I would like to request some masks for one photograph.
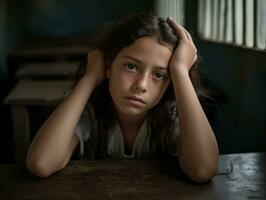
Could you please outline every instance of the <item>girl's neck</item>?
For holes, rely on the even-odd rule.
[[[130,155],[132,154],[134,144],[139,131],[141,126],[144,121],[146,116],[128,116],[124,115],[121,113],[119,114],[118,112],[118,122],[120,126],[123,135],[124,141],[124,150],[125,154]]]
[[[137,116],[128,116],[121,113],[118,113],[118,121],[120,126],[123,131],[130,130],[139,130],[139,129],[144,121],[146,116],[147,115]]]

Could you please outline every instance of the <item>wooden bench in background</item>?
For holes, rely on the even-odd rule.
[[[10,106],[12,114],[13,130],[14,151],[15,155],[15,161],[20,162],[24,162],[26,157],[27,150],[29,146],[30,140],[30,126],[29,113],[28,108],[35,105],[42,106],[56,106],[63,98],[67,90],[71,88],[73,81],[71,80],[20,80],[17,84],[11,91],[5,99],[5,104]]]
[[[88,51],[90,50],[90,45],[91,41],[90,37],[63,37],[25,36],[18,46],[14,49],[11,49],[7,58],[10,83],[11,81],[15,88],[10,88],[10,92],[6,97],[4,103],[9,106],[12,114],[13,132],[13,142],[15,158],[15,161],[24,161],[28,146],[31,138],[38,128],[43,119],[46,118],[46,113],[50,113],[58,104],[62,99],[66,90],[70,88],[73,83],[78,66],[80,62],[86,60]],[[33,112],[35,108],[37,112]]]
[[[72,79],[74,78],[79,65],[79,63],[77,62],[34,62],[30,63],[27,63],[21,66],[16,72],[16,77],[19,79],[31,78],[31,79],[58,78]]]

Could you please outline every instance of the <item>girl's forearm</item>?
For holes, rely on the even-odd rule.
[[[64,160],[72,139],[75,127],[86,104],[94,88],[95,83],[93,79],[88,76],[84,76],[77,84],[72,91],[56,109],[51,115],[45,122],[39,130],[32,142],[28,152],[27,159],[27,164],[28,168],[35,167],[43,167],[47,172],[54,173],[58,168]]]
[[[178,110],[180,123],[180,130],[181,134],[178,140],[178,147],[179,157],[183,170],[192,178],[198,181],[203,182],[209,179],[216,173],[218,162],[218,158],[219,154],[217,142],[215,136],[206,116],[201,106],[188,74],[187,72],[175,71],[172,75],[172,79],[174,87]]]

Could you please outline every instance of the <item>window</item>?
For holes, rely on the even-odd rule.
[[[184,23],[184,0],[157,0],[156,3],[155,9],[158,16],[165,17],[171,17],[180,24],[183,25]]]
[[[213,41],[218,42],[230,43],[235,45],[262,50],[266,49],[266,0],[198,0],[198,32],[200,37],[204,39]]]

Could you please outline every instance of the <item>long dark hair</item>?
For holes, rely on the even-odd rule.
[[[179,39],[167,22],[165,18],[155,16],[141,13],[142,14],[131,14],[117,21],[110,22],[105,25],[92,44],[92,49],[99,49],[103,52],[105,65],[110,67],[116,55],[124,48],[130,45],[139,38],[147,36],[151,36],[157,39],[160,44],[170,47],[174,50],[178,44]],[[171,83],[159,103],[153,108],[149,112],[147,116],[147,123],[150,128],[151,134],[151,148],[158,153],[156,155],[167,155],[174,147],[174,141],[172,141],[172,134],[178,125],[176,120],[178,115],[173,87],[172,83]],[[98,121],[98,128],[99,132],[90,136],[94,139],[90,141],[98,141],[95,143],[90,143],[88,152],[95,152],[94,156],[99,157],[106,157],[107,149],[107,132],[113,127],[116,120],[115,118],[116,114],[114,110],[111,97],[109,93],[108,85],[108,81],[106,78],[93,92],[89,101],[93,107]],[[189,75],[196,92],[199,86],[199,81],[196,68],[196,63],[190,70]],[[81,64],[77,74],[77,81],[82,77],[85,71],[86,63]]]

